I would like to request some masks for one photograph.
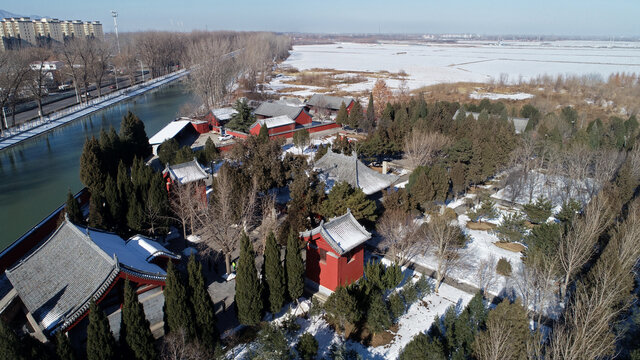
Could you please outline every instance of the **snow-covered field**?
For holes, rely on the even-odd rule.
[[[400,43],[378,44],[343,43],[319,45],[304,45],[294,46],[291,56],[282,64],[302,70],[317,68],[326,68],[347,71],[387,71],[393,73],[404,71],[408,74],[406,85],[411,89],[439,83],[462,82],[487,82],[493,79],[499,79],[502,74],[508,74],[508,81],[526,80],[541,75],[576,75],[597,74],[605,78],[615,72],[640,72],[640,42],[616,43],[589,41],[563,41],[546,43],[534,42],[504,42],[500,45],[486,42],[469,42],[454,44],[406,44]],[[340,88],[347,91],[369,90],[376,79],[370,79],[366,82],[348,85],[344,85]],[[400,85],[400,80],[387,80],[389,86],[396,88]],[[274,89],[284,84],[275,83]]]

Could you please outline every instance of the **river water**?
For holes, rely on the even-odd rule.
[[[150,137],[176,117],[181,106],[193,99],[193,95],[187,92],[183,82],[176,82],[111,106],[8,149],[0,151],[0,249],[4,249],[64,202],[69,188],[74,194],[83,187],[79,178],[79,160],[85,139],[93,135],[98,136],[102,127],[108,130],[111,125],[118,131],[123,116],[130,110],[144,122],[147,135]]]

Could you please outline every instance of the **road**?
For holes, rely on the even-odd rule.
[[[74,89],[69,91],[75,95],[43,106],[43,112],[45,116],[51,113],[74,105],[78,103],[76,98]],[[15,116],[15,124],[18,125],[38,117],[38,108],[36,107],[35,109],[19,112]],[[118,78],[118,87],[121,89],[130,86],[130,82],[129,78],[122,78]],[[113,82],[106,84],[102,87],[102,95],[118,90],[114,89],[109,89]],[[97,97],[99,92],[96,89],[89,91],[91,98]],[[13,121],[11,115],[7,114],[7,123],[12,127]],[[146,73],[145,80],[149,80],[149,76]],[[136,79],[136,81],[142,80],[141,79],[140,75]]]

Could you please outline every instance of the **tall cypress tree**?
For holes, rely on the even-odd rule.
[[[349,119],[349,115],[347,111],[346,106],[344,102],[342,102],[336,116],[335,121],[337,124],[342,125],[348,125]]]
[[[62,330],[56,333],[56,353],[59,360],[76,360],[76,356],[69,339]]]
[[[287,287],[289,295],[295,302],[302,295],[304,288],[304,271],[305,273],[304,264],[300,252],[300,248],[299,241],[295,233],[291,232],[288,237],[285,257],[287,280]]]
[[[69,189],[67,196],[67,199],[65,209],[69,219],[72,223],[80,224],[84,222],[84,218],[81,211],[80,206],[78,202],[73,195]]]
[[[109,227],[113,228],[119,225],[119,219],[120,215],[123,210],[121,203],[119,194],[115,180],[113,179],[111,175],[107,175],[107,178],[105,182],[104,197],[106,204],[108,216],[108,222],[111,226]]]
[[[196,260],[193,254],[189,259],[188,266],[189,284],[190,288],[191,300],[194,310],[196,322],[197,334],[201,344],[210,349],[214,349],[217,342],[216,320],[214,306],[210,296],[207,290],[202,272],[202,264]]]
[[[110,329],[108,319],[102,310],[98,307],[96,303],[92,301],[90,306],[89,323],[87,331],[87,360],[112,360],[117,359],[117,351],[116,342]]]
[[[121,342],[126,345],[126,351],[128,358],[132,358],[138,360],[152,360],[156,359],[158,355],[154,345],[154,338],[151,332],[149,322],[145,316],[142,304],[139,302],[137,294],[127,279],[124,288],[124,303],[122,309],[120,336]]]
[[[169,199],[165,183],[160,173],[155,173],[151,179],[147,199],[147,205],[145,208],[146,222],[150,225],[152,234],[155,234],[159,226],[163,234],[167,226],[167,220],[170,209]]]
[[[361,124],[363,119],[364,119],[363,110],[361,105],[359,101],[356,100],[349,113],[348,123],[352,128],[356,128]]]
[[[151,148],[148,142],[148,138],[146,133],[144,124],[136,115],[129,111],[123,118],[121,123],[119,136],[121,141],[124,153],[123,154],[126,162],[130,164],[134,156],[138,156],[142,158],[145,158],[151,154]]]
[[[0,319],[0,359],[5,360],[22,359],[19,340],[14,332],[4,321]]]
[[[260,297],[260,284],[255,264],[255,255],[253,247],[247,235],[243,232],[241,240],[241,244],[240,255],[237,267],[237,273],[235,287],[235,299],[237,307],[238,319],[241,324],[252,326],[256,325],[260,322],[262,307],[262,301]]]
[[[89,226],[96,228],[103,229],[107,229],[107,210],[104,206],[104,201],[100,193],[92,192],[90,197],[89,218]]]
[[[80,179],[84,185],[88,187],[93,192],[102,193],[104,186],[105,174],[105,170],[102,159],[101,149],[98,140],[94,137],[93,137],[85,141],[80,159]]]
[[[391,326],[391,316],[382,294],[380,290],[375,290],[369,295],[370,303],[369,309],[367,312],[367,325],[370,330],[375,334],[379,333],[385,330]]]
[[[281,253],[276,241],[275,235],[271,231],[267,238],[265,248],[264,259],[265,273],[270,311],[274,314],[280,311],[284,301],[286,290],[284,276],[284,271],[281,260]]]
[[[193,321],[194,317],[193,310],[189,301],[185,287],[182,282],[179,274],[172,262],[168,262],[166,284],[164,293],[165,299],[165,312],[166,320],[165,324],[170,332],[176,332],[183,329],[190,338],[194,338],[196,333],[195,325]]]

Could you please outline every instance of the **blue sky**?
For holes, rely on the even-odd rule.
[[[35,14],[66,19],[99,20],[103,23],[105,32],[113,31],[113,22],[109,11],[113,9],[119,12],[118,22],[120,31],[159,30],[189,31],[196,29],[260,30],[294,32],[351,33],[436,33],[583,35],[617,36],[622,35],[640,36],[640,0],[537,0],[531,1],[507,0],[427,0],[423,1],[415,0],[298,1],[254,0],[120,0],[104,1],[82,0],[26,0],[5,2],[2,9],[19,14]]]

